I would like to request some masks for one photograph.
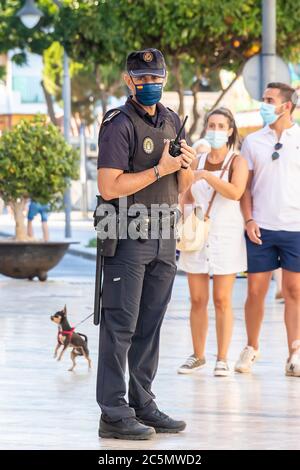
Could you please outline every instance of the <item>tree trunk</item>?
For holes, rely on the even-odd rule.
[[[217,107],[227,93],[229,91],[240,76],[242,72],[242,67],[237,71],[236,75],[230,84],[224,89],[223,89],[221,93],[211,108],[206,112],[208,113],[210,112]],[[194,129],[195,131],[196,127],[197,123],[196,122]],[[198,121],[199,119],[200,115],[199,117],[198,115]],[[203,133],[203,128],[202,131]],[[194,123],[193,124],[194,126]],[[191,133],[191,130],[190,131]],[[201,136],[201,133],[200,134]]]
[[[101,94],[101,100],[102,112],[102,116],[104,116],[105,115],[107,111],[108,99],[107,93],[104,91],[102,91]]]
[[[108,95],[107,93],[103,88],[103,86],[101,82],[101,76],[100,67],[98,66],[97,65],[95,71],[96,81],[97,85],[100,91],[100,99],[102,107],[102,117],[104,116],[107,110],[108,99]]]
[[[184,87],[183,82],[180,71],[180,62],[177,57],[173,59],[172,67],[172,71],[175,81],[175,88],[178,94],[179,98],[179,102],[178,113],[181,118],[184,116]]]
[[[19,241],[23,241],[27,239],[28,239],[27,234],[25,223],[25,219],[24,212],[26,204],[26,198],[22,198],[11,202],[10,205],[12,207],[14,215],[15,221],[15,239]]]
[[[45,99],[47,106],[48,114],[52,123],[56,126],[58,126],[58,124],[55,115],[53,104],[51,96],[48,92],[43,81],[41,81],[41,85],[43,90]]]
[[[213,109],[217,107],[227,93],[229,91],[240,76],[242,72],[242,68],[240,68],[237,72],[235,77],[226,88],[222,90],[222,92],[217,99],[209,111],[209,112],[213,110]]]
[[[121,79],[119,79],[110,85],[110,86],[108,90],[109,95],[115,95],[115,94],[119,88],[121,88],[123,85],[123,80]]]
[[[191,127],[190,125],[189,133],[190,139],[196,130],[198,122],[200,115],[198,112],[198,99],[199,83],[199,79],[197,79],[193,84],[191,88],[192,89],[193,101],[192,114],[193,112],[193,121]]]

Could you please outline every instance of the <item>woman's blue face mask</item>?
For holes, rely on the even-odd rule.
[[[152,83],[138,84],[134,84],[136,92],[136,98],[139,103],[145,106],[151,106],[159,102],[162,96],[163,84],[164,83],[158,83],[154,82]]]
[[[227,131],[219,130],[207,130],[207,131],[204,137],[207,142],[209,142],[210,146],[213,148],[218,149],[224,146],[228,141],[228,136]]]

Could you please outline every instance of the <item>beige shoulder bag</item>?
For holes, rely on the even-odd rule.
[[[209,216],[217,191],[214,191],[208,205],[207,210],[203,218],[202,210],[200,206],[194,206],[189,214],[182,213],[177,225],[177,242],[176,247],[178,250],[187,252],[194,251],[201,251],[203,248],[208,238],[210,226],[210,220]],[[225,172],[229,167],[236,155],[234,153],[230,158],[225,166],[222,170],[220,177],[221,180]]]

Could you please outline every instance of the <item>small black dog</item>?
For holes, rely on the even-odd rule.
[[[69,371],[73,371],[76,365],[75,357],[80,356],[84,356],[88,362],[89,369],[91,369],[91,360],[89,356],[88,343],[88,339],[86,335],[79,333],[75,333],[73,328],[70,325],[67,319],[67,310],[65,305],[63,310],[57,312],[50,317],[52,321],[58,325],[58,329],[57,344],[54,353],[54,358],[56,358],[60,347],[64,346],[60,352],[57,360],[60,361],[65,351],[68,347],[72,347],[71,355],[71,359],[73,364]]]

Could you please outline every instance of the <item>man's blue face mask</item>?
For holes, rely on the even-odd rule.
[[[162,96],[163,84],[164,83],[157,83],[153,82],[155,83],[135,84],[134,84],[136,92],[136,98],[139,103],[145,106],[151,106],[159,102]]]
[[[260,113],[265,125],[270,125],[276,122],[279,117],[283,115],[286,112],[284,111],[280,114],[276,114],[276,109],[282,106],[285,102],[277,106],[274,105],[269,103],[262,102],[260,108]]]

